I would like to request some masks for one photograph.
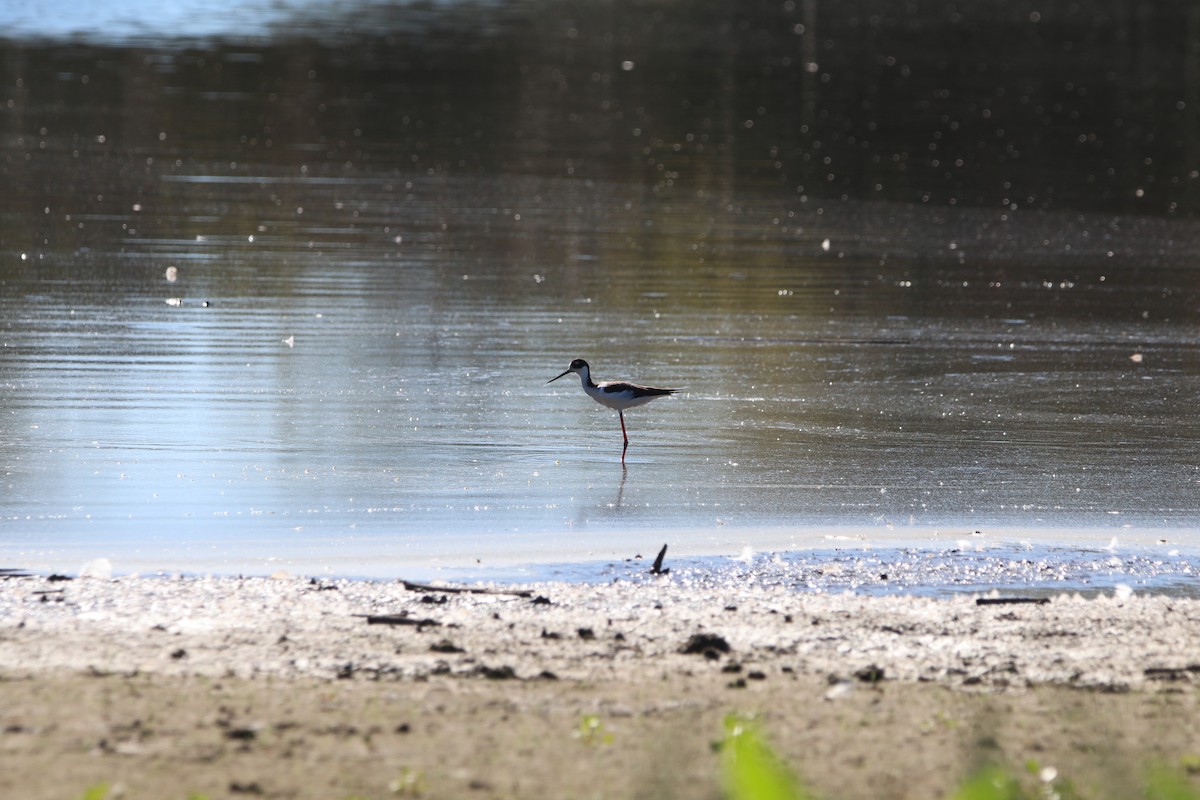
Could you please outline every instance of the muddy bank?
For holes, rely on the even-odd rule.
[[[666,577],[654,583],[591,586],[543,584],[465,592],[414,589],[402,582],[319,581],[296,578],[132,578],[52,582],[40,577],[0,581],[0,618],[4,619],[0,669],[13,676],[61,669],[105,673],[298,678],[409,678],[500,674],[517,679],[620,681],[655,673],[692,675],[731,669],[849,680],[868,669],[887,681],[933,681],[949,686],[1007,687],[1050,683],[1121,691],[1172,678],[1187,680],[1200,669],[1200,600],[1125,594],[1086,599],[1065,595],[1043,602],[997,603],[984,595],[944,599],[807,594],[728,583],[695,587]]]
[[[85,788],[106,781],[125,797],[395,797],[397,792],[432,797],[719,797],[719,762],[713,750],[727,714],[758,715],[772,743],[822,798],[943,797],[977,764],[995,760],[1020,772],[1030,762],[1051,766],[1093,797],[1137,797],[1139,769],[1149,762],[1181,763],[1200,751],[1194,680],[1200,673],[1200,602],[1162,597],[1056,598],[1046,603],[978,603],[975,597],[944,599],[809,595],[726,586],[697,589],[666,578],[648,585],[533,585],[491,594],[415,590],[400,583],[322,582],[296,578],[130,579],[53,582],[37,577],[0,581],[0,753],[0,795],[32,797],[78,797]]]

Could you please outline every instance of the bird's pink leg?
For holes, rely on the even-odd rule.
[[[622,463],[624,463],[625,457],[629,442],[623,417],[623,411],[618,411],[621,424],[624,442],[622,454]]]

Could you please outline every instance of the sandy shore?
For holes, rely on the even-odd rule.
[[[1200,725],[1194,681],[1200,678],[1200,601],[1159,596],[1059,597],[1045,604],[984,604],[968,596],[945,599],[804,594],[731,585],[696,588],[670,576],[648,584],[534,585],[489,594],[422,591],[399,583],[337,582],[290,578],[51,580],[39,577],[0,581],[0,797],[73,798],[102,782],[124,797],[395,797],[720,797],[719,759],[714,752],[726,714],[755,715],[776,748],[822,798],[944,797],[979,763],[996,761],[1020,773],[1029,762],[1051,767],[1090,797],[1134,797],[1145,763],[1191,764],[1200,752]]]

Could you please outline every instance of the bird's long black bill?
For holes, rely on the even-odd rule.
[[[562,373],[554,378],[547,382],[547,384],[551,383],[570,373],[572,371],[568,370]]]

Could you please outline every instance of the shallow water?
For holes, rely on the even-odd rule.
[[[980,534],[970,534],[950,543],[903,546],[881,542],[869,545],[844,541],[837,547],[826,545],[807,550],[759,554],[747,550],[733,557],[664,558],[659,573],[652,573],[653,557],[638,556],[609,563],[561,564],[497,572],[500,581],[528,582],[536,580],[652,583],[670,580],[684,586],[744,591],[777,588],[816,594],[851,592],[876,596],[909,595],[938,597],[971,594],[1022,600],[1068,595],[1123,598],[1145,594],[1200,597],[1200,558],[1194,548],[1189,553],[1167,543],[1121,546],[1115,539],[1102,548],[1075,541],[1050,544],[1032,538],[991,540]]]
[[[978,83],[1000,49],[967,55],[947,43],[938,57],[904,21],[820,6],[821,35],[812,39],[814,2],[759,9],[703,25],[635,6],[645,25],[629,25],[586,6],[523,4],[405,8],[381,22],[368,4],[361,24],[301,12],[254,32],[131,33],[115,21],[89,36],[14,43],[0,69],[5,105],[0,166],[9,189],[0,201],[1,562],[34,569],[74,571],[89,558],[109,557],[118,571],[300,572],[379,576],[650,555],[664,541],[692,556],[820,547],[831,534],[937,542],[972,533],[1069,539],[1074,529],[1100,548],[1113,536],[1200,548],[1196,422],[1200,341],[1193,156],[1182,138],[1133,136],[1153,119],[1137,80],[1175,58],[1164,27],[1118,51],[1118,67],[1086,55],[1004,60],[1002,74]],[[681,394],[628,413],[631,445],[623,468],[619,422],[567,379],[546,386],[575,356],[590,359],[597,376],[683,387]],[[1103,37],[1111,29],[1067,15],[1050,27],[996,12],[1006,37]],[[1183,131],[1200,100],[1183,80],[1154,84],[1171,101],[1155,112],[1160,131]],[[891,45],[885,57],[861,44],[863,19]],[[926,32],[940,42],[948,25],[988,23],[930,17]],[[885,73],[893,85],[887,98],[868,91]]]

